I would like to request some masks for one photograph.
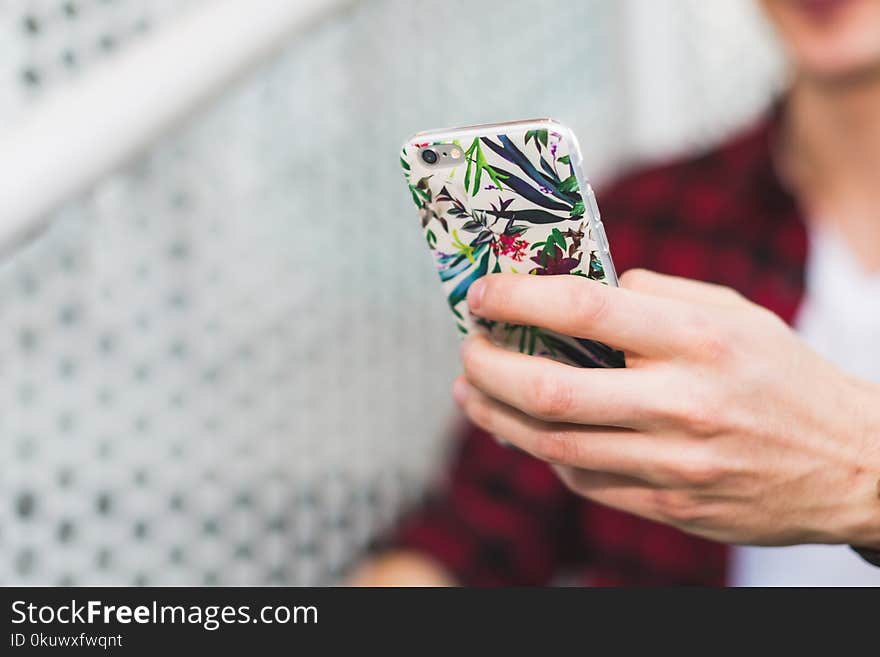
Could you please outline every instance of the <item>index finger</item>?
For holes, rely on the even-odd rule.
[[[693,305],[679,300],[606,285],[581,277],[569,275],[538,276],[502,273],[485,276],[472,283],[467,297],[471,312],[486,319],[541,327],[566,335],[600,341],[624,350],[643,354],[676,353],[688,343],[684,329],[695,312]]]

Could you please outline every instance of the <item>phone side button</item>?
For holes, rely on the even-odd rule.
[[[589,209],[592,216],[595,220],[600,221],[601,216],[596,199],[594,192],[591,186],[587,185],[586,198]]]
[[[606,233],[605,234],[604,226],[600,220],[596,225],[596,240],[601,250],[606,253],[609,253],[609,244]]]

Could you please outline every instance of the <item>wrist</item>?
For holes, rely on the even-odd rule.
[[[846,542],[854,546],[859,550],[870,552],[873,559],[880,558],[880,385],[862,383],[858,402],[854,409],[854,428],[852,436],[853,443],[858,449],[858,457],[853,478],[853,495],[854,521],[847,531]]]
[[[858,550],[871,552],[874,560],[880,559],[880,475],[875,469],[874,474],[876,478],[872,493],[868,493],[865,503],[865,521],[861,528],[854,533],[849,542]]]

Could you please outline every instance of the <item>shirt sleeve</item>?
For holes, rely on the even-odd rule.
[[[853,550],[866,561],[872,565],[880,568],[880,551],[861,548],[853,546]]]
[[[505,446],[472,425],[465,425],[446,477],[425,503],[405,518],[392,542],[393,548],[414,550],[438,560],[461,584],[471,586],[544,585],[571,561],[577,550],[576,514],[573,507],[577,500],[564,486],[547,465],[512,447]]]

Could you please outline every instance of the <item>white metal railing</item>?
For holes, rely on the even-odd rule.
[[[0,134],[0,254],[39,229],[49,212],[140,152],[173,125],[286,43],[289,37],[331,11],[349,3],[343,0],[215,0],[199,7],[92,70],[83,80],[41,100],[23,122],[8,134]]]

